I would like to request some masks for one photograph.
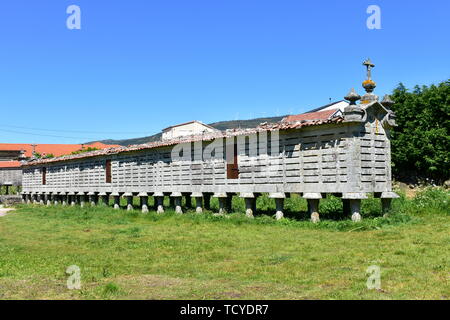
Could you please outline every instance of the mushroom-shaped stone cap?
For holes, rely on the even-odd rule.
[[[393,104],[395,103],[387,93],[383,98],[383,100],[381,102],[382,105],[387,108],[390,109]]]
[[[356,93],[354,88],[352,88],[350,92],[344,97],[345,100],[350,101],[350,105],[355,105],[357,100],[358,101],[361,98],[359,94]]]

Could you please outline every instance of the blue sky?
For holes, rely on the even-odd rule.
[[[362,95],[361,83],[365,75],[361,62],[369,56],[375,64],[373,79],[379,84],[375,92],[380,96],[389,92],[401,81],[409,88],[417,84],[430,84],[448,79],[450,75],[450,29],[449,24],[450,0],[414,1],[317,0],[313,1],[288,0],[126,0],[52,0],[3,0],[0,5],[0,142],[49,143],[75,143],[108,138],[127,138],[151,135],[170,125],[195,119],[208,123],[217,121],[300,113],[335,100],[340,100],[353,86]],[[81,30],[69,30],[66,26],[66,8],[73,3],[81,8]],[[367,7],[373,3],[381,8],[381,30],[370,30],[366,27]]]

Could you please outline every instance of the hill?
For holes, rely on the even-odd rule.
[[[272,117],[258,118],[246,120],[240,120],[222,121],[208,124],[211,126],[219,130],[223,130],[235,128],[253,128],[264,122],[277,122],[286,116],[279,116],[277,117]],[[153,135],[145,137],[136,138],[119,140],[110,139],[99,141],[106,144],[116,144],[124,146],[139,144],[142,144],[150,142],[157,141],[161,139],[161,132]]]

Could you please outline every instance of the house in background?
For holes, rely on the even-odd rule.
[[[33,158],[40,157],[52,156],[56,157],[70,154],[73,152],[81,151],[84,149],[103,149],[115,147],[120,147],[117,145],[108,145],[98,142],[88,144],[18,144],[0,143],[0,187],[6,185],[7,189],[11,186],[21,186],[22,182],[22,176],[21,161],[25,161]]]
[[[162,130],[162,140],[164,141],[174,139],[185,136],[197,135],[220,131],[208,125],[196,120],[188,122],[168,127]]]

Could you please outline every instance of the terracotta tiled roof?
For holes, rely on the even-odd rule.
[[[98,142],[94,142],[96,143],[82,145],[80,144],[36,144],[35,148],[35,152],[39,153],[43,155],[53,154],[56,158],[57,157],[70,154],[73,152],[81,150],[83,147],[86,148],[90,147],[92,148],[103,149],[113,147],[120,147],[117,145],[108,145]],[[0,143],[0,151],[25,151],[25,156],[29,158],[32,157],[33,148],[32,144],[12,144]]]
[[[296,115],[290,115],[283,119],[283,122],[292,122],[301,121],[322,120],[327,120],[331,118],[339,109],[330,109],[332,110],[327,110],[315,112],[307,113]]]
[[[139,145],[133,145],[126,147],[109,148],[100,150],[73,155],[63,156],[58,158],[44,159],[40,159],[26,163],[24,166],[30,166],[45,163],[49,163],[87,158],[91,157],[102,156],[155,148],[166,146],[172,146],[177,144],[194,142],[197,141],[210,141],[217,139],[242,135],[247,135],[260,132],[280,130],[298,129],[305,127],[335,123],[341,123],[344,119],[339,116],[330,119],[320,120],[314,120],[303,122],[286,122],[262,124],[256,128],[242,129],[233,129],[225,131],[221,131],[213,132],[202,135],[198,135],[186,136],[174,139],[161,141],[157,141]]]
[[[20,168],[21,164],[19,161],[0,161],[0,168]]]

